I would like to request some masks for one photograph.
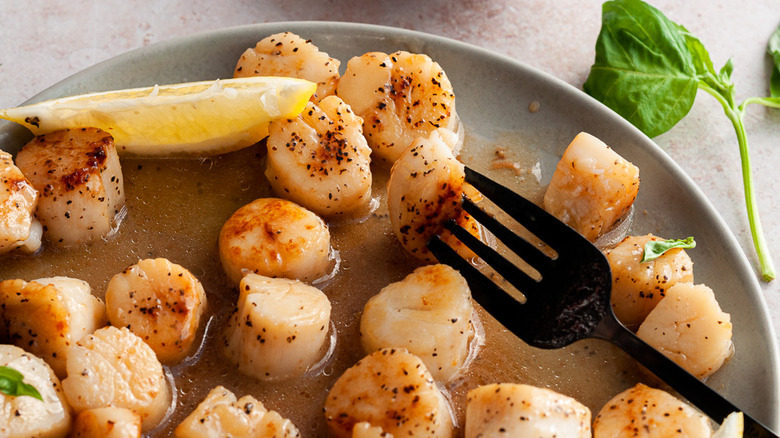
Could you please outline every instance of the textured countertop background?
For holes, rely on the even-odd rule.
[[[560,1],[530,0],[411,1],[313,0],[165,0],[153,1],[128,0],[88,1],[31,0],[26,2],[0,0],[0,108],[15,106],[71,74],[116,55],[166,39],[235,25],[290,20],[322,20],[372,23],[417,30],[456,39],[502,53],[544,71],[580,88],[587,76],[594,57],[594,46],[601,22],[601,0],[571,0]],[[738,102],[749,96],[767,96],[771,62],[765,51],[768,38],[780,22],[780,0],[725,1],[701,0],[686,1],[656,0],[650,2],[703,40],[717,69],[733,56]],[[691,112],[677,127],[655,139],[694,179],[736,235],[751,263],[756,264],[744,204],[736,136],[717,101],[701,91]],[[746,122],[760,212],[769,244],[780,268],[780,196],[774,191],[780,182],[780,110],[767,110],[756,105],[749,108]],[[776,332],[780,332],[780,280],[761,284]]]

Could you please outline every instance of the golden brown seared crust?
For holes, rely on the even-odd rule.
[[[105,298],[108,317],[113,325],[127,328],[140,337],[154,350],[162,363],[175,363],[183,359],[191,352],[207,302],[206,294],[202,285],[187,269],[162,258],[141,260],[113,277],[107,288]]]
[[[419,138],[397,158],[392,168],[387,190],[388,207],[393,231],[405,249],[416,258],[429,262],[434,262],[435,258],[427,248],[428,241],[435,235],[441,235],[443,240],[465,257],[469,258],[474,256],[468,248],[444,227],[451,218],[477,238],[481,236],[480,225],[461,207],[464,192],[477,201],[480,195],[465,181],[464,165],[457,160],[438,130],[426,138]]]
[[[330,234],[326,225],[317,215],[292,202],[276,198],[261,198],[240,208],[226,221],[221,230],[219,238],[219,250],[222,264],[229,278],[237,285],[246,272],[252,272],[271,277],[282,277],[299,279],[305,281],[312,281],[324,275],[329,264]]]
[[[0,281],[0,341],[16,345],[38,356],[47,362],[58,377],[62,378],[66,376],[65,366],[66,354],[69,348],[86,335],[106,324],[105,313],[103,303],[92,295],[88,284],[80,280],[63,277],[55,277],[27,282],[19,279]]]
[[[43,225],[45,236],[51,241],[64,245],[68,245],[88,242],[107,235],[112,229],[114,219],[123,207],[125,198],[121,168],[113,139],[110,134],[97,128],[77,128],[60,130],[35,137],[20,150],[17,156],[17,164],[40,194],[39,205],[36,215]]]
[[[60,189],[66,191],[76,190],[99,172],[106,169],[106,160],[109,148],[114,146],[113,137],[108,133],[97,128],[81,128],[60,130],[37,136],[26,145],[18,154],[17,162],[26,169],[31,168],[34,161],[36,169],[28,173],[30,181],[37,187],[41,187],[45,189],[43,196],[52,196],[55,190]]]

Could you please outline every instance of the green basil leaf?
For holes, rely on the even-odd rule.
[[[732,84],[731,78],[733,71],[733,58],[729,58],[726,64],[722,68],[718,75],[718,77],[723,84]]]
[[[12,396],[22,396],[24,395],[33,397],[43,401],[42,397],[38,391],[33,386],[23,382],[23,375],[15,369],[7,366],[0,366],[0,392]]]
[[[770,38],[768,44],[768,53],[772,56],[774,64],[770,81],[770,95],[773,97],[780,97],[780,25],[778,27]]]
[[[703,46],[693,37],[681,32],[683,28],[669,20],[657,9],[639,0],[614,0],[604,3],[602,13],[602,27],[596,42],[596,58],[588,78],[583,86],[584,91],[611,108],[649,136],[655,136],[667,131],[688,113],[694,102],[698,87],[699,73],[708,69],[710,64],[709,57],[693,59],[689,45],[704,52]]]
[[[673,239],[667,240],[651,241],[645,244],[643,256],[641,261],[642,263],[655,260],[666,252],[672,249],[679,248],[688,249],[695,248],[696,244],[693,237],[689,237],[685,239]]]
[[[689,52],[691,55],[697,74],[701,78],[710,75],[715,76],[716,74],[714,67],[709,55],[702,42],[688,31],[684,26],[674,23],[673,23],[684,40]]]

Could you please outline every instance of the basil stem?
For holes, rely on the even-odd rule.
[[[755,98],[747,100],[735,108],[733,99],[727,99],[732,95],[724,96],[709,86],[702,80],[699,84],[699,88],[709,93],[720,102],[726,115],[732,123],[736,133],[739,147],[741,166],[746,207],[752,238],[758,259],[762,276],[765,281],[772,281],[776,276],[774,264],[765,239],[761,222],[759,217],[758,208],[755,198],[755,193],[752,182],[752,175],[747,136],[744,123],[745,106],[749,103],[758,103],[771,102],[776,99],[764,98]]]

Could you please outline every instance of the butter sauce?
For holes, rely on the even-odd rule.
[[[317,371],[297,379],[278,382],[259,382],[240,373],[221,354],[223,328],[238,296],[221,269],[217,251],[218,230],[236,209],[258,198],[274,196],[264,175],[265,143],[243,150],[207,159],[122,159],[128,213],[116,236],[84,247],[57,249],[45,243],[42,251],[35,255],[5,255],[0,264],[0,280],[18,278],[29,280],[58,274],[88,281],[94,294],[103,298],[110,277],[143,258],[164,257],[187,268],[202,282],[208,296],[207,316],[202,324],[202,347],[193,351],[194,356],[169,369],[176,385],[175,410],[166,422],[153,431],[152,436],[172,436],[174,427],[200,403],[215,385],[223,385],[240,397],[248,393],[293,422],[305,437],[326,436],[322,407],[328,391],[340,374],[363,356],[358,338],[360,316],[366,301],[383,287],[410,274],[419,264],[404,252],[391,230],[384,195],[390,167],[374,165],[373,197],[379,197],[379,207],[363,220],[329,220],[333,246],[341,257],[341,268],[334,278],[318,285],[331,300],[335,348],[329,361]],[[560,350],[541,350],[526,346],[478,307],[477,313],[485,332],[485,341],[469,368],[458,378],[443,387],[453,405],[459,437],[463,432],[466,392],[479,385],[500,382],[515,382],[547,387],[578,399],[596,413],[608,399],[639,380],[639,372],[632,360],[608,343],[589,339]],[[538,203],[544,193],[538,177],[539,158],[534,151],[518,147],[501,152],[502,159],[514,162],[512,168],[490,168],[497,149],[509,144],[523,144],[520,133],[505,133],[491,140],[468,135],[460,157],[466,164],[488,174]]]

